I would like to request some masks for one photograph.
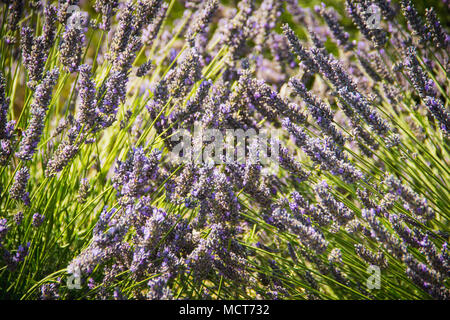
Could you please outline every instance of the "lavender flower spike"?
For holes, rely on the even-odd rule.
[[[8,123],[7,119],[7,115],[9,107],[10,100],[9,99],[6,95],[6,82],[4,77],[2,73],[0,71],[0,140],[3,139],[7,138],[8,134],[7,133],[7,127]]]
[[[30,176],[28,167],[21,167],[23,168],[19,169],[15,177],[13,184],[10,189],[9,193],[11,198],[14,199],[18,200],[20,199],[26,203],[24,204],[28,204],[29,200],[28,199],[28,194],[26,191],[27,184]]]
[[[206,2],[203,8],[200,12],[199,12],[197,17],[190,28],[186,37],[189,41],[193,40],[194,36],[198,33],[204,30],[209,23],[213,15],[217,9],[219,4],[217,0],[210,0]]]
[[[298,38],[295,34],[293,30],[286,24],[282,26],[283,32],[288,41],[291,51],[296,54],[299,60],[307,67],[309,72],[316,73],[320,70],[319,69],[310,51],[309,51],[302,46]]]
[[[354,46],[353,43],[349,42],[349,34],[346,32],[344,30],[337,19],[335,10],[331,9],[326,9],[325,5],[321,5],[318,10],[324,19],[337,42],[338,45],[342,45],[345,51],[352,50]]]
[[[315,163],[320,165],[324,169],[331,172],[333,174],[340,174],[344,180],[349,183],[353,183],[362,178],[362,173],[347,161],[343,153],[330,140],[316,139],[311,138],[298,126],[294,124],[286,117],[283,121],[283,126],[294,136],[296,144],[303,149],[303,150]]]
[[[420,16],[416,10],[413,4],[410,0],[401,0],[401,5],[403,13],[405,17],[413,31],[413,34],[418,36],[421,38],[421,42],[426,42],[428,39],[428,31],[422,20]]]
[[[341,131],[334,125],[333,120],[333,114],[330,108],[326,104],[316,97],[311,94],[300,80],[293,78],[291,78],[289,82],[290,85],[303,99],[306,102],[309,113],[313,116],[324,133],[331,137],[336,143],[340,145],[344,145],[345,139]]]
[[[349,15],[357,26],[361,33],[369,40],[373,41],[376,47],[383,47],[387,40],[385,31],[381,29],[370,29],[366,23],[366,19],[364,10],[359,4],[355,4],[350,0],[346,0],[346,5],[347,11]]]
[[[422,68],[416,56],[417,49],[413,46],[409,46],[411,47],[406,48],[404,54],[404,65],[414,87],[422,98],[429,96],[435,97],[436,93],[433,82],[427,75]]]
[[[37,151],[36,148],[41,138],[44,127],[46,114],[49,103],[50,105],[52,90],[55,85],[59,75],[58,69],[54,69],[48,72],[42,82],[37,86],[35,94],[35,99],[31,106],[31,119],[29,124],[20,143],[17,157],[23,160],[31,160],[35,152]]]
[[[117,9],[118,4],[119,0],[96,0],[95,2],[94,9],[98,12],[102,14],[102,21],[99,28],[108,32],[111,26],[111,19]]]
[[[95,83],[90,79],[91,75],[91,67],[88,65],[83,65],[79,67],[80,80],[79,87],[79,94],[81,101],[78,112],[77,117],[77,121],[81,124],[79,125],[84,125],[86,130],[90,129],[95,125],[98,118],[96,110],[96,103],[97,105],[96,96]]]
[[[60,59],[62,64],[68,72],[73,72],[77,71],[81,61],[82,56],[84,39],[84,35],[82,31],[82,27],[74,24],[69,27],[64,33],[62,37],[62,42],[60,50]],[[77,19],[81,19],[82,14],[78,12],[73,14]]]

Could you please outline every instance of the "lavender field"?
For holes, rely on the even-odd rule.
[[[99,0],[23,1],[1,0],[0,13],[0,299],[109,299],[327,299],[405,299],[409,300],[450,299],[450,261],[448,244],[450,235],[450,47],[449,26],[450,1],[371,0],[321,1],[291,0]]]

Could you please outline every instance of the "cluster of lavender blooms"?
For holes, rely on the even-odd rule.
[[[193,295],[198,297],[325,298],[331,290],[345,298],[394,296],[364,287],[360,270],[368,266],[379,266],[391,289],[400,286],[399,292],[427,298],[450,299],[449,286],[447,166],[450,123],[448,90],[449,38],[435,8],[426,9],[424,21],[410,0],[399,1],[407,26],[403,26],[396,7],[388,0],[347,1],[344,10],[324,5],[305,9],[295,0],[241,0],[234,9],[218,0],[184,1],[185,14],[174,18],[176,5],[164,0],[94,1],[97,15],[79,25],[71,23],[84,17],[82,12],[69,13],[70,5],[90,6],[78,1],[58,1],[58,5],[30,5],[17,0],[8,5],[7,57],[0,61],[0,147],[0,268],[12,279],[23,262],[22,272],[42,284],[37,293],[42,299],[72,298],[76,291],[65,287],[64,277],[43,282],[53,266],[30,272],[27,266],[48,261],[49,255],[59,250],[69,256],[57,265],[82,281],[79,294],[98,299],[173,299]],[[192,133],[198,125],[224,134],[228,129],[259,132],[265,129],[281,129],[282,135],[269,141],[267,147],[279,146],[277,169],[261,161],[260,139],[241,140],[244,161],[174,163],[168,155],[174,148],[172,137],[181,131]],[[210,152],[220,159],[226,157],[215,146],[221,143],[199,134],[205,148],[194,153]],[[382,14],[379,28],[372,28],[368,9],[375,4]],[[342,13],[354,23],[354,30],[342,24]],[[36,243],[44,243],[48,252],[39,253]],[[37,26],[31,23],[37,15],[43,18]],[[13,78],[15,71],[24,77]]]
[[[48,71],[41,83],[37,87],[34,96],[34,101],[32,104],[30,109],[31,117],[29,124],[20,142],[19,149],[17,153],[17,157],[23,160],[31,160],[33,156],[37,151],[37,147],[41,139],[41,136],[45,127],[45,118],[51,101],[53,88],[56,84],[59,74],[58,69],[52,69],[54,70]]]
[[[316,9],[324,19],[329,28],[333,35],[338,45],[344,46],[344,50],[352,50],[355,45],[354,43],[349,41],[349,33],[345,32],[343,28],[340,24],[338,20],[336,11],[331,8],[326,8],[325,4],[320,5]]]
[[[353,110],[357,112],[372,128],[382,135],[387,134],[390,128],[386,120],[382,119],[370,104],[367,98],[359,92],[355,83],[347,72],[343,68],[342,64],[335,58],[331,55],[328,55],[318,48],[306,49],[302,46],[298,38],[288,26],[284,24],[283,30],[290,44],[292,51],[296,53],[299,58],[305,65],[311,73],[321,73],[335,88],[344,102]]]
[[[13,271],[18,267],[20,263],[24,261],[28,254],[30,243],[25,244],[27,245],[19,245],[16,250],[15,254],[12,253],[6,249],[2,248],[3,254],[2,259],[3,257],[4,262],[8,269]]]
[[[13,151],[13,145],[14,137],[13,130],[16,122],[14,120],[8,121],[8,112],[10,100],[7,96],[6,91],[6,85],[4,76],[0,72],[0,165],[5,165],[8,161]]]
[[[14,179],[14,181],[9,191],[10,195],[10,197],[14,199],[19,200],[19,199],[23,201],[25,205],[29,205],[29,194],[26,190],[27,184],[30,177],[30,175],[28,167],[21,167],[23,168],[19,169]]]
[[[68,25],[65,31],[62,36],[62,42],[60,46],[61,62],[65,69],[71,72],[76,71],[81,61],[81,56],[83,52],[83,45],[85,40],[81,24],[80,26],[74,23]],[[75,12],[71,18],[78,21],[82,21],[83,14],[80,12]]]
[[[209,1],[205,1],[203,8],[197,13],[197,16],[187,35],[187,40],[191,42],[193,41],[196,34],[204,32],[210,21],[212,16],[218,7],[218,0],[211,0]]]
[[[302,243],[311,250],[320,255],[322,253],[326,250],[328,244],[321,232],[316,229],[311,225],[311,221],[306,219],[304,222],[298,219],[289,216],[285,209],[275,208],[271,216],[267,218],[268,222],[277,226],[280,230],[284,230],[285,228],[290,232],[297,235]]]
[[[333,139],[336,144],[342,145],[345,143],[345,139],[342,133],[333,123],[333,115],[329,107],[308,91],[305,86],[302,82],[294,78],[290,79],[290,84],[299,95],[300,95],[307,105],[307,109],[312,116],[314,117],[318,124],[325,133]]]
[[[351,183],[363,178],[363,174],[347,160],[345,155],[340,148],[328,139],[312,138],[307,135],[302,128],[294,124],[287,118],[283,120],[283,126],[293,135],[295,142],[316,164],[320,165],[323,169],[328,171],[333,174],[340,174],[344,180]]]
[[[352,19],[355,24],[363,36],[374,43],[375,47],[383,47],[387,40],[386,37],[386,33],[383,29],[375,27],[375,28],[369,26],[370,20],[370,15],[367,11],[368,7],[367,3],[370,1],[362,1],[362,3],[356,3],[350,0],[347,0],[345,4],[348,14]]]
[[[8,220],[5,218],[0,218],[0,260],[3,266],[6,266],[8,270],[12,271],[16,270],[20,263],[24,261],[27,256],[29,251],[30,243],[28,243],[25,245],[20,244],[17,248],[14,253],[7,249],[6,240],[5,242],[7,236],[12,230],[11,226],[8,226]]]
[[[402,230],[402,227],[395,227],[400,238],[398,238],[387,230],[376,216],[375,210],[371,209],[363,211],[363,215],[367,220],[371,228],[371,232],[370,236],[378,239],[387,250],[391,254],[401,261],[407,266],[406,273],[414,282],[428,292],[432,296],[437,299],[442,299],[447,300],[450,296],[450,290],[443,285],[443,280],[448,277],[448,268],[443,255],[438,255],[435,247],[427,248],[430,244],[426,235],[418,245],[427,256],[432,255],[435,260],[440,262],[434,265],[421,262],[406,249],[411,245],[411,241],[414,237],[408,228]],[[394,225],[400,223],[397,217],[391,217]]]
[[[167,190],[171,193],[182,193],[181,187],[190,187],[193,201],[200,205],[200,212],[193,227],[181,216],[170,214],[153,206],[151,197],[146,194],[157,186],[159,180],[164,179],[165,175],[158,170],[159,162],[158,151],[153,151],[147,157],[142,149],[136,149],[129,154],[125,162],[119,162],[113,180],[121,205],[119,210],[104,210],[94,228],[93,243],[71,262],[67,270],[72,273],[79,269],[87,277],[97,265],[114,261],[113,267],[104,276],[103,283],[110,277],[114,277],[117,272],[129,269],[136,281],[142,281],[154,272],[165,274],[159,278],[152,279],[148,284],[149,291],[147,297],[160,299],[173,296],[168,287],[160,288],[161,282],[166,285],[178,275],[189,271],[196,281],[200,281],[214,269],[236,282],[242,281],[246,263],[243,256],[244,251],[235,239],[239,206],[235,197],[226,182],[226,178],[223,174],[205,169],[199,171],[196,184],[186,185],[188,175],[175,182],[174,190]],[[205,238],[201,236],[199,227],[205,228],[208,225],[209,235]],[[133,229],[132,245],[128,242],[126,235]]]
[[[420,64],[416,56],[416,49],[413,47],[406,48],[404,64],[412,83],[422,99],[424,100],[425,104],[432,114],[440,124],[443,132],[449,135],[450,129],[450,112],[446,109],[437,95],[434,83],[427,75],[420,65]]]
[[[101,13],[102,17],[102,21],[99,26],[99,28],[106,31],[110,29],[111,25],[111,20],[117,10],[118,5],[119,1],[117,0],[110,1],[102,0],[96,0],[95,2],[94,9],[99,13]]]
[[[42,78],[45,65],[48,57],[49,51],[54,42],[56,34],[56,14],[57,10],[54,6],[48,5],[44,10],[44,22],[42,35],[37,37],[33,35],[34,32],[32,28],[28,27],[23,27],[20,33],[21,37],[21,52],[23,60],[23,63],[28,72],[28,86],[33,89]]]
[[[322,211],[326,212],[331,215],[338,225],[344,226],[354,218],[354,213],[345,206],[343,202],[336,201],[335,197],[330,193],[330,188],[326,181],[322,181],[317,185],[315,189],[317,193],[320,200]]]
[[[400,180],[396,179],[394,176],[390,175],[386,178],[385,182],[388,187],[390,192],[398,195],[402,199],[404,203],[404,207],[410,212],[414,214],[417,218],[425,220],[430,220],[434,218],[435,214],[431,207],[428,205],[427,200],[421,197],[407,186],[402,185]]]

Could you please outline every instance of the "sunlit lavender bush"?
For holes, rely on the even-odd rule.
[[[19,1],[3,0],[0,6],[0,298],[5,299],[449,299],[450,140],[450,40],[445,25],[450,6],[448,1],[430,2],[427,9],[409,0],[356,0],[339,1],[255,0],[225,1],[213,0]],[[260,164],[257,142],[243,141],[244,159],[212,163],[207,161],[177,161],[170,155],[178,142],[172,138],[181,130],[193,134],[195,126],[221,133],[231,129],[282,132],[268,144],[279,146],[276,162]],[[204,140],[200,154],[219,142],[199,135],[193,138]]]

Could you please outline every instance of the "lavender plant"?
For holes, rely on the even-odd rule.
[[[346,7],[312,1],[241,0],[234,6],[228,1],[139,0],[99,1],[2,1],[0,11],[0,299],[449,299],[450,117],[449,36],[441,7],[415,8],[413,1],[346,1]],[[380,267],[380,288],[367,285],[371,267]],[[368,8],[378,6],[381,22],[374,29]],[[177,142],[191,145],[177,154],[190,162],[176,161]],[[256,134],[265,131],[279,133],[266,141]],[[228,139],[228,132],[244,132],[244,139]]]

